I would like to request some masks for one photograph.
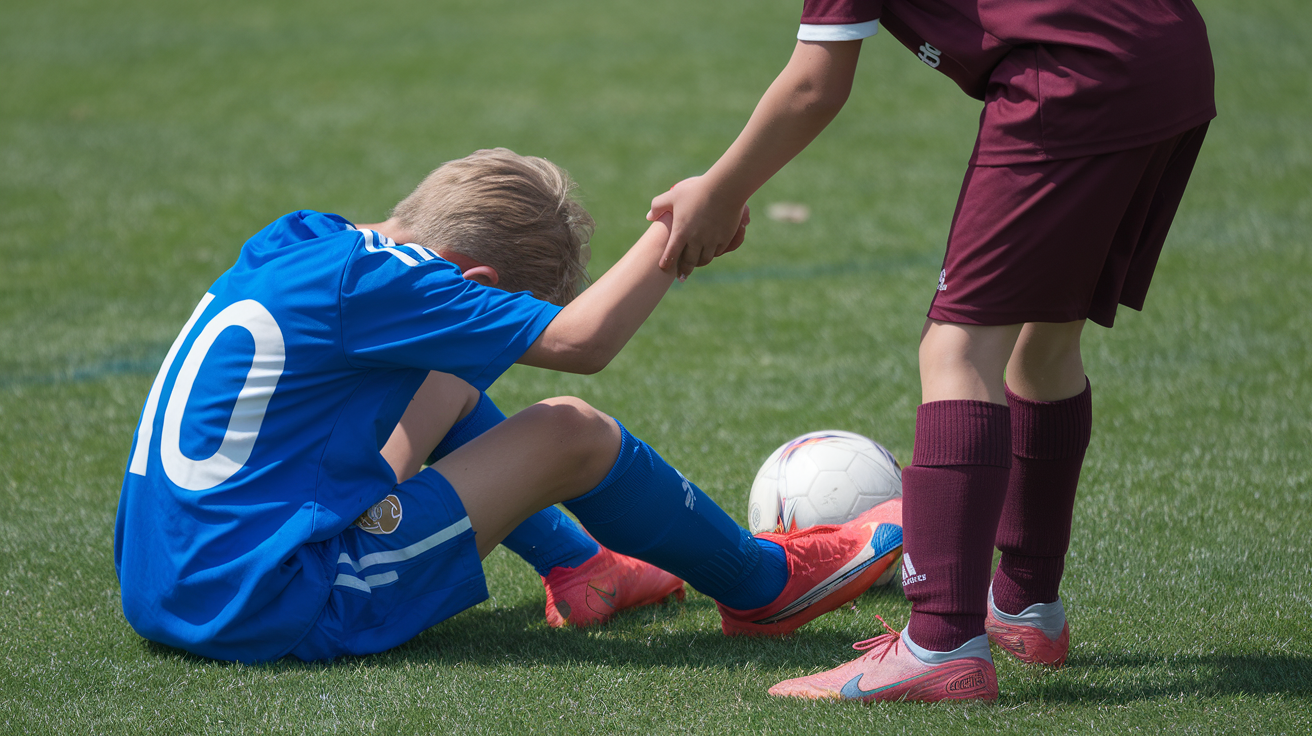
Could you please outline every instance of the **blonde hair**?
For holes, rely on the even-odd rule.
[[[505,148],[480,150],[462,159],[447,162],[427,176],[414,191],[396,206],[391,215],[425,247],[462,254],[496,269],[499,277],[497,287],[511,292],[528,290],[539,299],[563,306],[572,300],[588,282],[586,265],[589,254],[587,245],[595,226],[592,217],[572,195],[577,186],[565,170],[543,158],[519,155]]]

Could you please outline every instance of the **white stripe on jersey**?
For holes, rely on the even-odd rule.
[[[413,250],[425,261],[433,260],[438,257],[434,252],[423,246],[413,243],[408,243],[401,246]]]
[[[371,253],[386,252],[396,257],[409,267],[418,266],[420,262],[396,248],[394,241],[371,230],[361,230],[365,238],[365,250]],[[376,238],[381,245],[375,245]]]
[[[396,257],[408,266],[413,267],[421,263],[400,250],[400,248],[408,248],[425,261],[432,261],[440,258],[436,252],[424,246],[414,243],[399,244],[374,230],[358,230],[366,237],[365,250],[371,253],[386,252]]]
[[[858,40],[877,35],[879,20],[875,19],[864,23],[837,25],[801,24],[797,37],[800,41],[845,41]]]

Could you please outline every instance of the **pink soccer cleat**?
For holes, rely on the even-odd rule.
[[[789,634],[804,624],[853,600],[878,581],[885,579],[900,557],[902,549],[902,529],[900,525],[883,521],[889,512],[876,506],[844,525],[820,525],[784,534],[763,533],[756,536],[781,544],[786,553],[789,579],[780,595],[768,606],[743,612],[717,603],[722,617],[722,630],[727,635],[779,636]]]
[[[910,650],[914,645],[880,619],[888,633],[854,644],[853,649],[867,652],[849,663],[828,671],[779,683],[769,689],[770,695],[816,699],[853,700],[863,702],[886,701],[909,701],[932,702],[947,700],[970,700],[995,701],[999,695],[996,676],[985,636],[977,637],[948,655],[924,652],[941,662],[931,663],[924,661]]]
[[[1053,603],[1031,605],[1019,614],[1013,615],[995,609],[991,589],[985,623],[985,629],[990,641],[1025,663],[1061,667],[1067,658],[1069,647],[1069,628],[1060,599]]]
[[[659,603],[672,594],[680,601],[685,597],[684,582],[673,575],[647,563],[600,547],[600,551],[577,568],[555,567],[542,579],[546,593],[546,616],[548,624],[553,627],[573,626],[581,628],[605,623],[618,611]]]

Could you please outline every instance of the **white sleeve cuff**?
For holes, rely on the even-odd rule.
[[[801,24],[797,37],[800,41],[845,41],[858,40],[873,36],[877,33],[879,20],[875,19],[864,23],[841,25],[829,25]]]

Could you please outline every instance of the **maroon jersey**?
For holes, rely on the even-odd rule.
[[[929,66],[947,75],[971,96],[986,102],[974,162],[984,166],[1079,157],[1133,148],[1167,139],[1215,117],[1214,74],[1205,24],[1190,0],[843,0],[804,0],[801,40],[839,40],[869,36],[880,24]]]

